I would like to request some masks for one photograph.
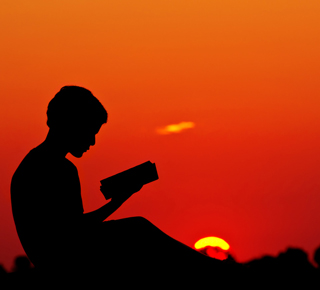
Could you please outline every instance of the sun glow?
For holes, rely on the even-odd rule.
[[[158,128],[156,133],[164,135],[174,133],[179,133],[183,130],[188,129],[196,127],[195,126],[194,122],[182,122],[178,124],[173,124],[165,126],[166,127]]]
[[[204,248],[208,246],[214,247],[218,247],[225,251],[228,251],[230,248],[229,244],[227,242],[220,238],[216,237],[207,237],[201,239],[195,243],[194,247],[198,250],[202,248]]]

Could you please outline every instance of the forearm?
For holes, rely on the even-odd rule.
[[[83,219],[85,224],[96,224],[102,222],[106,219],[119,208],[122,204],[121,202],[112,201],[111,199],[111,201],[98,209],[94,211],[87,213],[86,212],[83,216]]]
[[[142,188],[142,185],[138,184],[139,185],[134,184],[129,188],[125,188],[114,194],[110,202],[98,209],[92,212],[87,213],[83,215],[84,221],[87,224],[94,224],[102,222],[118,209],[132,194],[138,191]]]

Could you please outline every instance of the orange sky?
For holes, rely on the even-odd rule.
[[[320,244],[320,180],[320,89],[318,82],[320,71],[320,2],[316,0],[220,1],[215,0],[125,1],[84,0],[30,1],[17,0],[0,2],[0,83],[1,141],[0,146],[1,173],[0,192],[0,262],[9,270],[14,257],[23,252],[16,234],[11,214],[9,186],[12,174],[28,151],[44,140],[47,131],[45,114],[48,102],[62,86],[70,84],[83,86],[91,90],[105,106],[109,113],[109,121],[99,132],[96,145],[80,159],[70,158],[78,168],[82,185],[85,210],[90,211],[104,204],[103,196],[99,192],[99,180],[148,160],[156,163],[159,173],[159,181],[147,185],[111,217],[118,218],[134,215],[143,215],[167,233],[190,246],[203,236],[219,236],[229,243],[237,260],[244,261],[266,254],[275,255],[289,246],[301,247],[311,254]],[[174,134],[160,135],[157,129],[182,122],[193,122],[195,126]]]

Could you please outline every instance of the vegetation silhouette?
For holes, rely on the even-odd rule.
[[[191,284],[187,276],[178,284],[162,277],[159,282],[159,277],[149,277],[142,274],[132,277],[126,285],[125,281],[127,277],[123,277],[122,281],[117,281],[118,286],[127,286],[138,285],[149,289],[154,285],[161,285],[170,288],[170,286],[202,286],[220,286],[226,289],[234,289],[244,285],[248,289],[258,289],[268,287],[275,289],[301,288],[302,289],[318,289],[320,285],[320,268],[317,262],[317,255],[320,251],[320,246],[315,252],[313,259],[316,266],[314,266],[307,260],[307,255],[302,249],[294,248],[289,248],[275,257],[267,255],[242,264],[237,263],[234,258],[229,256],[226,262],[229,266],[236,267],[235,271],[229,271],[229,275],[225,276],[216,276],[215,272],[209,273],[198,273],[197,279],[191,279]],[[67,284],[61,268],[53,269],[51,273],[44,273],[28,266],[28,258],[20,256],[15,261],[13,272],[7,273],[3,267],[1,267],[0,278],[0,285],[1,289],[6,289],[2,286],[12,289],[31,286],[35,289],[42,289],[50,281],[51,285],[59,286]],[[97,288],[101,289],[101,274],[107,277],[108,283],[114,284],[115,280],[110,279],[110,273],[93,273],[86,268],[80,273],[69,277],[69,282],[71,277],[81,281],[73,280],[71,286],[87,286],[91,289]],[[86,284],[86,280],[81,275],[95,279]],[[161,272],[164,276],[169,274],[165,267]],[[148,283],[141,283],[141,281],[148,281]],[[23,261],[21,264],[18,260]],[[172,273],[171,277],[175,276]],[[182,281],[188,281],[187,283]]]
[[[219,277],[229,274],[231,268],[228,264],[206,256],[167,235],[145,218],[135,217],[104,221],[113,213],[133,194],[143,187],[139,182],[121,185],[111,193],[101,186],[101,192],[112,197],[104,206],[92,212],[84,213],[81,195],[80,182],[77,169],[73,163],[66,158],[68,152],[79,159],[95,142],[95,137],[102,125],[106,123],[108,118],[107,111],[93,94],[87,89],[76,86],[64,86],[49,103],[47,111],[47,123],[49,130],[44,142],[30,151],[22,161],[14,173],[11,183],[11,195],[12,211],[17,233],[27,256],[41,275],[36,277],[46,277],[46,281],[57,281],[58,276],[83,283],[85,276],[90,280],[108,279],[119,284],[137,279],[146,283],[151,279],[155,281],[175,281],[179,284],[197,281],[199,276],[212,278],[213,273]]]
[[[247,271],[249,285],[254,286],[263,285],[278,289],[298,288],[303,289],[317,289],[320,285],[320,281],[319,268],[314,267],[310,262],[307,255],[302,249],[289,247],[285,251],[280,253],[277,257],[265,256],[259,259],[255,259],[245,264]]]

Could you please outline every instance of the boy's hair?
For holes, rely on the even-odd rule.
[[[102,125],[102,124],[107,122],[108,115],[105,109],[96,97],[88,90],[82,87],[76,86],[63,86],[60,90],[49,103],[47,111],[47,124],[49,128],[58,127],[64,126],[68,124],[77,124],[79,123],[84,124],[89,123]]]

